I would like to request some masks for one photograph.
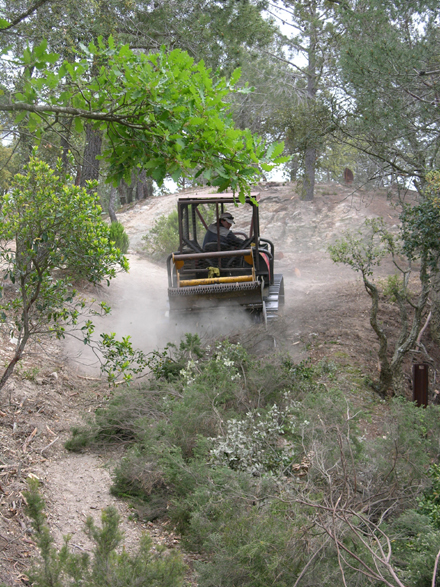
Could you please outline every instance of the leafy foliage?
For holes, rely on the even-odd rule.
[[[427,197],[417,205],[412,207],[406,205],[401,215],[402,225],[402,234],[404,253],[411,259],[426,258],[430,266],[435,270],[437,265],[440,253],[440,245],[436,236],[440,228],[440,209],[431,198]]]
[[[11,335],[17,340],[15,354],[0,382],[2,387],[20,358],[29,339],[46,335],[60,338],[65,336],[66,329],[79,328],[83,339],[88,343],[95,327],[89,319],[79,327],[80,316],[109,312],[109,307],[102,303],[97,310],[89,301],[78,296],[72,285],[72,279],[84,279],[93,284],[97,284],[104,280],[110,281],[116,274],[116,267],[128,268],[127,260],[109,239],[109,228],[101,219],[101,211],[96,194],[73,185],[71,177],[63,177],[61,161],[56,171],[33,156],[23,174],[15,175],[10,192],[0,197],[1,222],[0,227],[0,256],[5,287],[8,281],[11,285],[0,306],[2,324],[7,325]]]
[[[333,101],[333,119],[340,128],[345,138],[379,161],[385,182],[394,181],[401,186],[407,186],[410,176],[418,190],[422,193],[427,172],[438,166],[438,154],[439,140],[436,118],[435,96],[438,91],[438,38],[437,7],[434,1],[409,2],[405,6],[398,0],[363,0],[351,5],[347,3],[338,7],[338,17],[345,31],[340,40],[339,64],[343,89],[348,99]]]
[[[174,364],[169,355],[169,349],[174,345],[168,344],[162,351],[154,350],[147,354],[140,350],[134,348],[130,340],[130,336],[124,337],[120,341],[116,339],[116,333],[107,334],[105,333],[100,335],[100,341],[99,348],[103,356],[103,361],[101,365],[101,370],[107,374],[109,383],[114,383],[121,375],[125,382],[129,382],[134,376],[143,373],[147,369],[157,376],[165,375],[172,372],[170,365]]]
[[[294,454],[292,443],[284,439],[285,435],[292,436],[295,429],[294,416],[288,406],[281,410],[275,403],[264,415],[257,412],[248,412],[243,420],[231,419],[226,423],[224,434],[213,439],[213,447],[210,452],[212,463],[217,466],[224,465],[236,470],[246,471],[252,474],[259,475],[272,471],[277,473],[287,469],[291,465]]]
[[[437,529],[440,529],[440,465],[434,464],[429,468],[428,474],[432,482],[432,484],[430,488],[419,501],[419,507],[420,513],[428,516]]]
[[[356,233],[347,233],[333,245],[329,246],[329,250],[332,260],[336,263],[343,263],[352,267],[354,271],[359,272],[364,276],[372,276],[374,267],[380,265],[382,259],[387,255],[388,251],[386,243],[389,242],[385,226],[383,219],[365,220],[365,226]]]
[[[246,130],[235,129],[226,99],[238,82],[239,72],[234,72],[229,83],[224,77],[214,81],[202,61],[196,64],[188,54],[179,50],[145,54],[131,51],[128,46],[116,46],[111,36],[107,46],[100,37],[97,45],[82,46],[81,54],[76,62],[64,61],[61,66],[55,66],[60,56],[47,52],[47,41],[32,49],[25,49],[20,63],[26,72],[35,68],[40,71],[37,78],[26,73],[22,91],[15,93],[11,107],[1,104],[0,108],[19,113],[15,121],[16,125],[27,116],[28,129],[37,136],[41,136],[40,113],[73,116],[76,133],[83,130],[84,120],[93,121],[94,128],[106,131],[108,142],[102,157],[109,163],[110,179],[117,183],[123,179],[130,182],[131,170],[137,166],[143,168],[160,186],[168,173],[176,182],[182,176],[202,176],[207,183],[223,190],[228,188],[236,192],[243,201],[251,186],[261,175],[260,166],[267,171],[287,159],[281,157],[283,144],[270,145],[268,149],[263,141]],[[97,63],[104,64],[95,72]]]

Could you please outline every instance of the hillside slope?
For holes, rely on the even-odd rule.
[[[259,186],[261,197],[261,233],[275,242],[277,271],[284,273],[286,285],[286,305],[283,315],[265,331],[263,327],[229,319],[228,312],[220,318],[216,316],[210,324],[186,323],[184,329],[199,331],[206,339],[224,332],[261,356],[276,351],[291,355],[295,361],[325,359],[337,364],[340,372],[349,375],[352,400],[367,393],[374,403],[375,393],[366,390],[365,380],[377,377],[376,340],[369,324],[369,299],[358,277],[347,268],[333,265],[326,249],[346,229],[356,229],[368,217],[382,216],[391,227],[398,222],[398,211],[384,193],[355,193],[348,187],[333,185],[319,185],[314,202],[301,202],[292,184],[268,184]],[[159,525],[146,526],[129,521],[127,507],[109,495],[111,454],[106,454],[103,459],[92,454],[74,455],[67,453],[63,447],[71,426],[105,402],[108,389],[89,357],[79,354],[79,347],[51,345],[46,354],[35,348],[3,393],[0,426],[2,449],[0,477],[0,548],[0,580],[11,585],[20,580],[26,582],[25,571],[34,547],[28,521],[24,515],[22,493],[29,473],[38,475],[48,505],[49,521],[59,544],[63,534],[74,533],[73,542],[79,550],[89,550],[89,543],[80,529],[89,512],[97,518],[103,505],[116,504],[121,514],[128,549],[137,542],[141,533],[147,529],[158,541],[173,547],[177,539]],[[99,330],[132,336],[134,344],[148,352],[170,340],[177,340],[182,332],[166,319],[167,299],[166,267],[150,261],[142,250],[142,238],[160,215],[169,213],[175,208],[177,195],[167,195],[136,204],[118,214],[130,237],[130,273],[120,273],[110,287],[95,292],[109,301],[113,308],[112,315],[99,323]],[[396,329],[396,311],[388,304],[383,315],[385,327],[392,336]],[[425,334],[425,342],[438,369],[438,353]],[[410,398],[410,361],[406,364],[407,394]],[[11,349],[6,343],[0,351],[4,360]],[[373,416],[368,433],[374,433],[375,423],[380,419]],[[240,208],[233,211],[240,229]]]

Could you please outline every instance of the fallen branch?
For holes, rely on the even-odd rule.
[[[40,454],[44,454],[42,453],[53,445],[53,444],[59,440],[59,437],[56,437],[53,441],[46,446],[40,450]]]
[[[102,381],[102,378],[87,377],[87,376],[76,375],[78,378],[86,380],[95,381]]]
[[[26,452],[28,446],[35,436],[38,431],[38,428],[36,427],[26,440],[22,448],[23,452]]]

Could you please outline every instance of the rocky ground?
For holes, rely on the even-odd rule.
[[[121,516],[127,550],[135,548],[141,534],[148,531],[156,542],[175,549],[179,544],[179,538],[164,524],[143,524],[130,518],[128,506],[110,495],[112,465],[119,454],[70,454],[62,447],[72,427],[105,402],[110,391],[90,356],[80,354],[78,346],[51,344],[43,349],[33,348],[1,394],[0,425],[0,581],[8,585],[26,584],[29,561],[35,552],[29,521],[23,513],[23,494],[28,476],[38,476],[47,505],[48,522],[59,545],[64,534],[72,534],[72,547],[81,551],[90,551],[90,543],[81,529],[88,514],[98,520],[101,509],[111,504],[116,506]],[[370,193],[332,184],[318,186],[314,202],[301,202],[292,184],[271,184],[259,185],[260,199],[261,233],[275,242],[277,270],[285,275],[286,305],[283,316],[265,332],[261,326],[231,327],[229,334],[261,354],[277,351],[288,353],[297,361],[312,357],[333,360],[360,377],[374,378],[377,374],[376,341],[369,325],[369,300],[358,277],[347,268],[333,265],[326,249],[345,229],[358,227],[366,217],[382,216],[391,227],[398,222],[398,213],[385,192]],[[135,344],[148,352],[180,335],[166,319],[166,268],[150,261],[142,250],[142,237],[161,214],[168,214],[176,205],[176,195],[167,195],[136,204],[118,214],[130,238],[130,273],[119,275],[109,289],[99,293],[113,306],[112,316],[99,323],[99,331],[117,332],[118,336],[131,335]],[[5,337],[0,353],[4,362],[12,351],[12,343]],[[386,327],[392,332],[396,324],[396,314],[390,310]],[[190,325],[208,336],[213,334],[208,325]],[[438,365],[437,350],[431,349],[434,360]],[[409,364],[406,372],[409,392]]]

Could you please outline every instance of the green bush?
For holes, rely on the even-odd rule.
[[[166,259],[169,254],[176,251],[179,245],[179,239],[178,216],[176,209],[167,216],[163,215],[156,219],[154,225],[143,238],[145,251],[155,259],[160,260]]]
[[[384,528],[392,538],[395,564],[402,572],[403,581],[414,587],[432,587],[432,577],[436,556],[440,549],[440,531],[435,526],[429,516],[425,515],[419,511],[409,509],[391,523],[390,527]]]
[[[98,528],[91,517],[87,518],[85,531],[95,544],[92,559],[87,553],[77,554],[69,550],[70,536],[64,537],[64,546],[58,551],[53,545],[53,539],[45,521],[46,517],[43,512],[45,504],[38,491],[38,481],[32,480],[25,495],[27,502],[27,514],[31,517],[35,541],[40,551],[41,559],[32,569],[29,574],[31,583],[36,587],[66,587],[70,586],[93,587],[138,587],[154,585],[156,587],[182,587],[186,568],[182,561],[181,556],[173,552],[165,554],[165,547],[156,546],[153,551],[151,539],[146,535],[141,538],[138,551],[133,555],[128,554],[124,549],[120,555],[115,551],[122,541],[123,535],[119,529],[119,516],[115,508],[109,507],[102,511],[102,528]]]
[[[384,421],[383,433],[370,443],[370,454],[376,468],[372,475],[379,484],[379,476],[388,483],[394,483],[398,487],[410,487],[414,481],[422,491],[431,484],[427,473],[432,462],[438,458],[438,446],[440,434],[440,428],[439,407],[431,405],[424,409],[419,409],[415,405],[400,398],[395,398],[389,405],[389,415]],[[430,478],[439,491],[440,485],[435,476],[435,469],[430,469],[434,475]]]
[[[197,566],[199,574],[199,585],[206,587],[265,587],[272,585],[279,587],[292,587],[308,559],[306,540],[297,521],[273,515],[269,508],[260,509],[254,506],[246,510],[241,508],[237,515],[229,517],[221,533],[215,536],[212,559],[207,563],[202,563]],[[319,565],[319,572],[314,576],[312,565],[304,585],[323,585],[328,584],[323,573],[323,564]]]
[[[144,250],[154,259],[160,261],[165,260],[169,254],[178,250],[179,246],[179,237],[178,214],[176,209],[168,215],[162,215],[156,220],[154,225],[142,239],[144,242]],[[215,205],[204,205],[202,212],[205,220],[208,225],[214,220],[215,214]],[[206,229],[198,217],[196,219],[196,227],[199,243],[201,246]]]
[[[429,469],[428,476],[431,481],[431,487],[425,491],[423,496],[419,499],[419,512],[429,517],[431,523],[438,529],[440,529],[440,465],[436,464],[432,464]]]
[[[118,222],[112,222],[110,226],[109,235],[109,240],[114,243],[117,248],[124,254],[127,253],[129,245],[129,238],[122,224]]]

